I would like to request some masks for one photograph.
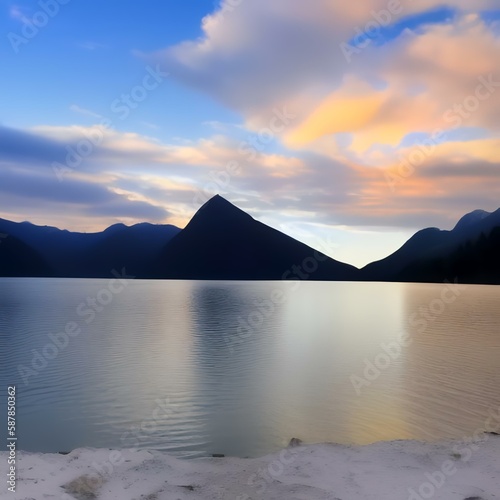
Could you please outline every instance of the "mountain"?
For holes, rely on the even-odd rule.
[[[38,226],[27,222],[17,223],[0,219],[0,232],[16,238],[37,251],[49,264],[53,271],[53,275],[58,276],[76,276],[84,272],[83,277],[87,277],[87,270],[82,269],[81,261],[90,247],[103,237],[103,233],[95,233],[91,234],[79,233],[75,233],[48,226]]]
[[[181,230],[173,225],[154,225],[146,223],[142,223],[129,227],[120,224],[113,226],[104,231],[103,238],[89,246],[83,259],[83,266],[88,269],[92,269],[94,275],[103,276],[109,276],[112,269],[118,270],[125,267],[128,274],[139,277],[145,275],[148,271],[152,261],[156,260],[162,250]]]
[[[393,281],[401,271],[414,261],[431,249],[435,248],[441,244],[443,240],[443,232],[436,228],[428,228],[418,232],[413,236],[398,250],[384,259],[369,264],[360,270],[360,275],[362,280],[371,281]]]
[[[262,280],[278,280],[290,278],[294,275],[310,280],[355,280],[358,271],[355,267],[339,262],[327,257],[308,246],[256,220],[217,194],[201,207],[186,227],[166,246],[150,272],[150,276],[177,279]]]
[[[0,276],[7,277],[44,277],[53,275],[53,271],[47,263],[39,253],[28,245],[15,237],[4,234],[0,234]]]
[[[500,284],[500,225],[487,232],[483,232],[479,237],[467,241],[445,256],[426,258],[413,262],[398,274],[398,281],[427,282],[442,282],[446,281],[473,284]]]
[[[116,224],[99,233],[78,233],[47,226],[37,226],[28,222],[17,223],[0,219],[0,233],[10,236],[3,241],[14,238],[37,253],[47,265],[51,276],[66,277],[110,277],[113,269],[126,268],[128,273],[135,275],[142,274],[151,261],[157,257],[162,248],[181,230],[175,226],[167,225],[138,224],[130,227],[120,224]],[[8,260],[4,260],[3,267],[8,266]],[[10,271],[0,272],[4,276]]]
[[[445,280],[467,282],[488,283],[497,280],[495,273],[495,265],[492,260],[490,274],[484,260],[489,255],[496,244],[494,233],[500,226],[500,209],[492,213],[476,210],[462,217],[451,231],[440,230],[436,228],[430,228],[419,231],[398,250],[386,258],[368,265],[361,269],[360,276],[362,280],[371,281],[392,281],[441,282]]]
[[[453,231],[467,231],[483,220],[492,214],[483,210],[474,210],[473,212],[469,213],[462,217],[456,225]]]
[[[303,279],[308,280],[432,282],[457,281],[463,283],[500,284],[500,209],[492,213],[476,210],[462,217],[451,231],[446,231],[435,228],[427,228],[416,233],[398,250],[384,259],[370,264],[361,269],[334,260],[306,245],[258,221],[217,194],[202,206],[183,230],[169,225],[138,224],[128,227],[122,224],[116,224],[99,233],[75,233],[46,226],[37,226],[27,222],[17,223],[0,219],[0,276],[11,276],[105,278],[125,268],[128,275],[148,279],[257,280]]]

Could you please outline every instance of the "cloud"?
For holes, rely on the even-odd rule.
[[[199,40],[185,42],[158,52],[152,57],[163,64],[175,78],[186,84],[211,95],[228,106],[243,112],[250,118],[255,114],[272,110],[279,94],[286,100],[302,89],[316,83],[318,76],[335,81],[335,54],[331,52],[332,43],[339,40],[339,34],[330,30],[331,26],[318,29],[311,18],[307,23],[301,15],[316,10],[309,5],[305,8],[297,1],[288,2],[277,0],[271,4],[262,0],[256,0],[251,2],[243,1],[230,12],[224,14],[224,1],[221,9],[203,20],[204,37]],[[326,2],[316,2],[324,9]]]
[[[77,113],[94,118],[101,119],[103,118],[103,116],[90,110],[81,107],[75,104],[72,104],[69,109],[74,112]]]
[[[0,192],[2,201],[1,206],[6,213],[23,213],[27,206],[43,206],[46,211],[48,206],[57,207],[59,211],[72,211],[81,215],[86,214],[105,217],[145,219],[159,221],[167,219],[170,215],[164,204],[158,201],[140,200],[112,191],[114,176],[95,165],[94,171],[99,173],[89,173],[84,170],[76,170],[61,181],[56,175],[52,166],[54,162],[64,162],[67,154],[68,139],[76,140],[79,136],[77,131],[86,129],[71,128],[64,133],[47,135],[41,134],[35,130],[26,131],[0,126]],[[72,142],[75,147],[78,142]]]
[[[280,137],[286,146],[297,151],[309,151],[351,164],[392,164],[399,156],[406,138],[415,132],[431,134],[437,130],[451,131],[462,127],[476,127],[485,131],[499,130],[500,93],[495,91],[471,113],[458,114],[461,106],[470,106],[481,78],[500,81],[497,62],[500,55],[498,35],[478,15],[479,10],[498,7],[497,2],[487,0],[478,2],[425,0],[421,2],[403,1],[390,17],[390,23],[395,24],[403,18],[445,6],[456,9],[456,17],[445,23],[422,25],[414,32],[405,32],[381,45],[372,43],[349,65],[340,48],[390,4],[385,0],[370,1],[370,6],[359,2],[344,3],[319,0],[309,5],[297,0],[278,0],[272,3],[257,0],[250,2],[222,2],[221,7],[202,21],[203,36],[159,51],[150,56],[168,68],[172,77],[209,95],[242,114],[247,127],[257,130],[268,126],[274,111],[285,105],[296,117],[283,131]]]
[[[8,192],[17,199],[11,202],[11,210],[24,204],[26,198],[52,203],[79,206],[80,213],[102,214],[102,216],[129,217],[132,212],[139,218],[147,215],[155,220],[160,217],[183,226],[203,201],[218,192],[222,193],[267,183],[274,179],[276,184],[304,174],[307,169],[303,161],[297,157],[274,153],[260,153],[250,150],[256,157],[240,152],[241,142],[219,135],[179,144],[165,144],[156,139],[134,133],[109,130],[99,126],[73,126],[37,126],[28,131],[2,127],[0,131],[0,175],[4,192]],[[87,149],[91,138],[100,143],[93,149]],[[87,152],[76,165],[72,163],[81,151]],[[237,173],[228,170],[228,165],[235,165]]]
[[[158,130],[160,127],[157,125],[149,122],[143,121],[142,121],[139,123],[149,129],[156,130]]]
[[[317,105],[297,127],[288,133],[287,142],[292,147],[302,147],[326,135],[344,133],[352,134],[351,151],[361,155],[374,145],[386,145],[397,147],[408,134],[419,132],[431,132],[438,129],[445,131],[464,126],[482,127],[489,130],[500,130],[500,124],[496,118],[500,110],[500,73],[497,62],[500,58],[500,40],[478,16],[470,15],[459,19],[457,24],[428,26],[422,34],[407,37],[399,43],[377,49],[376,53],[367,55],[363,69],[356,74],[346,74],[342,85]]]
[[[8,160],[31,161],[38,164],[53,161],[60,161],[64,159],[64,144],[56,138],[50,138],[41,136],[35,132],[20,130],[0,125],[0,157],[3,161]]]
[[[350,77],[339,91],[335,92],[320,103],[318,107],[296,128],[289,133],[285,139],[288,145],[299,148],[327,135],[351,132],[362,129],[371,121],[375,120],[383,108],[386,100],[385,92],[374,92],[370,85]]]
[[[69,151],[79,151],[79,145],[93,141],[96,145],[82,161],[79,171],[122,171],[136,168],[160,170],[169,167],[172,174],[182,174],[186,178],[186,172],[197,173],[203,175],[203,170],[210,168],[224,169],[229,162],[237,161],[244,175],[251,175],[251,171],[264,170],[271,176],[283,177],[292,176],[305,166],[297,157],[257,150],[265,145],[259,143],[255,146],[243,141],[239,141],[222,134],[196,140],[189,140],[174,144],[166,144],[152,137],[129,132],[121,132],[97,126],[88,127],[73,125],[71,126],[38,126],[33,128],[31,136],[23,136],[23,132],[10,131],[11,134],[20,134],[23,138],[18,149],[20,153],[29,142],[32,154],[36,156],[41,148],[53,145],[49,153],[43,156],[43,161],[65,158]]]
[[[254,176],[240,178],[237,185],[248,195],[257,192],[270,209],[289,213],[297,202],[325,224],[332,220],[346,224],[377,226],[385,224],[418,228],[426,224],[447,224],[467,210],[483,206],[494,208],[498,203],[497,189],[488,189],[498,169],[495,139],[464,142],[453,141],[454,133],[473,127],[483,138],[500,133],[500,91],[500,35],[478,15],[481,9],[498,8],[498,2],[486,0],[477,2],[425,0],[420,2],[403,1],[389,22],[394,25],[403,18],[446,6],[455,10],[455,16],[445,22],[419,25],[414,31],[407,30],[390,39],[368,45],[348,64],[341,49],[341,44],[350,42],[355,35],[376,18],[375,13],[388,7],[387,1],[341,3],[319,0],[311,4],[293,0],[269,2],[256,0],[231,7],[229,2],[222,2],[221,8],[203,20],[203,37],[167,48],[151,56],[169,68],[172,78],[203,92],[241,114],[247,127],[257,130],[267,126],[275,109],[286,106],[296,117],[279,137],[292,151],[285,156],[298,158],[304,167],[291,178],[273,179],[256,170]],[[429,138],[435,131],[441,131],[430,158],[392,192],[384,175],[410,153],[407,143],[414,134]]]
[[[2,181],[0,185],[0,193],[11,198],[17,198],[18,203],[23,203],[27,200],[37,201],[38,205],[48,202],[63,207],[73,206],[82,208],[83,212],[95,215],[119,217],[133,217],[139,219],[146,217],[152,220],[162,220],[168,217],[169,213],[165,208],[141,201],[133,200],[114,192],[106,186],[103,178],[93,181],[77,177],[68,179],[63,183],[59,183],[55,177],[42,173],[0,164],[0,173]]]
[[[311,221],[325,225],[346,225],[364,227],[390,226],[419,228],[425,225],[449,224],[466,211],[481,207],[489,209],[496,208],[500,193],[494,188],[500,167],[497,152],[500,148],[500,139],[496,138],[449,142],[436,145],[411,175],[401,176],[393,191],[387,180],[387,172],[398,173],[399,161],[389,152],[379,167],[353,160],[304,151],[293,154],[266,152],[251,155],[242,151],[240,142],[223,135],[175,144],[165,144],[156,139],[126,132],[107,131],[101,147],[59,183],[51,167],[51,161],[65,152],[64,145],[72,144],[96,131],[93,127],[55,127],[39,126],[29,132],[3,128],[4,142],[0,142],[1,170],[3,193],[17,196],[10,206],[20,208],[28,198],[63,206],[67,204],[80,214],[107,217],[129,217],[135,213],[136,219],[163,220],[183,226],[204,201],[218,193],[235,200],[242,208],[250,211],[257,217],[272,221],[282,220]],[[407,147],[397,150],[403,158],[408,157],[414,148]],[[236,171],[228,170],[228,165],[237,165]]]
[[[358,29],[363,30],[367,22],[374,21],[376,13],[387,9],[389,4],[398,3],[397,14],[390,14],[390,21],[393,25],[403,17],[445,5],[455,8],[472,9],[469,2],[428,0],[423,2],[375,0],[368,4],[360,2],[343,3],[324,0],[307,3],[296,0],[276,0],[271,3],[264,0],[254,0],[250,2],[245,1],[231,7],[232,2],[223,1],[220,8],[202,21],[203,36],[197,40],[187,41],[159,51],[150,56],[167,68],[174,79],[208,94],[229,107],[242,113],[249,124],[261,126],[267,122],[274,107],[288,104],[295,113],[305,118],[312,113],[310,107],[318,104],[342,84],[344,78],[352,69],[345,59],[340,44],[348,42],[354,37]],[[363,65],[370,62],[371,54],[378,47],[373,43],[362,55]],[[496,5],[493,1],[474,2],[473,10]]]
[[[30,23],[30,19],[26,16],[24,8],[19,6],[20,5],[12,5],[9,10],[9,14],[11,18],[19,21],[26,24]]]
[[[494,210],[498,208],[500,196],[500,185],[497,181],[500,173],[500,160],[496,152],[500,146],[500,138],[460,142],[448,142],[435,146],[428,156],[421,155],[422,161],[410,170],[401,167],[401,163],[379,169],[363,168],[364,181],[362,188],[360,202],[355,206],[346,208],[346,213],[366,222],[386,220],[390,224],[406,224],[412,226],[419,221],[421,228],[427,225],[448,227],[464,213],[479,208]],[[412,148],[402,150],[403,158],[408,158]]]

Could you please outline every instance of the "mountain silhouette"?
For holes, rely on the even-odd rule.
[[[488,217],[492,214],[483,210],[475,210],[467,214],[460,219],[453,230],[456,231],[467,231],[474,226],[479,223],[484,219]]]
[[[163,278],[186,279],[257,280],[276,280],[296,278],[312,280],[355,280],[358,270],[354,267],[334,260],[316,251],[310,247],[256,220],[217,194],[202,206],[189,223],[166,247],[152,269],[149,275]]]
[[[488,233],[483,233],[477,238],[468,240],[453,251],[445,256],[421,259],[408,266],[399,273],[398,281],[427,282],[455,282],[473,284],[500,284],[500,227],[496,227]]]
[[[103,276],[109,275],[111,270],[125,268],[129,274],[140,277],[145,275],[149,269],[153,260],[157,259],[160,252],[169,241],[182,230],[172,225],[154,225],[146,223],[141,223],[130,227],[125,226],[121,224],[112,226],[103,232],[103,238],[93,244],[88,249],[82,261],[84,268],[91,269],[94,275]]]
[[[362,280],[377,281],[442,282],[446,280],[473,283],[496,283],[499,279],[495,263],[490,260],[486,263],[497,244],[493,233],[500,227],[500,209],[492,213],[476,210],[463,216],[451,231],[430,228],[419,231],[413,236],[398,250],[386,258],[368,265],[361,269],[360,276]]]
[[[102,232],[94,233],[78,233],[47,226],[38,226],[27,222],[17,223],[0,219],[0,232],[18,240],[37,253],[47,265],[51,276],[59,277],[103,278],[112,276],[112,270],[125,267],[130,274],[139,276],[166,244],[181,230],[175,226],[165,225],[139,224],[129,227],[122,224],[113,225]],[[6,259],[3,265],[8,267]]]
[[[99,278],[111,277],[114,270],[126,269],[128,275],[148,279],[256,280],[302,279],[307,280],[435,282],[454,281],[465,283],[500,284],[500,209],[492,213],[476,210],[462,217],[450,232],[431,227],[417,232],[398,250],[384,259],[370,264],[359,270],[353,266],[339,262],[290,237],[258,221],[217,194],[202,206],[183,230],[171,225],[155,225],[144,223],[129,227],[122,224],[116,224],[99,233],[75,233],[48,226],[37,226],[27,222],[17,223],[0,219],[0,276]]]

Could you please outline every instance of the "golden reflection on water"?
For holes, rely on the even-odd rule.
[[[405,315],[408,319],[407,331],[413,341],[406,351],[402,381],[402,401],[407,407],[406,421],[411,422],[415,434],[427,439],[462,437],[484,427],[490,409],[500,408],[500,328],[499,287],[467,286],[461,289],[454,287],[454,293],[442,295],[448,285],[423,285],[407,285],[405,292]]]
[[[329,283],[331,293],[321,293],[321,287],[313,291],[320,294],[316,301],[311,297],[311,290],[304,286],[285,304],[280,322],[285,325],[286,340],[276,353],[271,372],[273,377],[266,390],[274,393],[268,398],[274,409],[273,415],[280,415],[280,428],[275,430],[282,440],[296,434],[307,442],[330,441],[344,443],[366,444],[381,440],[404,439],[432,440],[464,437],[483,427],[490,410],[500,408],[500,287],[470,287],[458,289],[444,285],[410,284],[343,284],[335,288]],[[385,354],[381,346],[396,342],[400,347],[397,355],[362,387],[358,396],[350,380],[353,374],[364,378],[367,362],[374,366],[379,356]],[[308,293],[307,299],[303,301],[302,293]],[[409,344],[400,340],[410,339]]]

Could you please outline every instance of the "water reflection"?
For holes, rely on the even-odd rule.
[[[483,427],[490,408],[500,408],[500,316],[498,308],[499,291],[497,287],[471,286],[460,288],[443,285],[408,285],[405,289],[405,306],[408,333],[413,341],[406,351],[400,398],[406,405],[406,420],[411,423],[412,434],[424,439],[453,438],[461,437]]]
[[[206,407],[210,409],[210,415],[206,422],[207,433],[210,437],[209,452],[231,455],[257,454],[262,441],[261,435],[265,422],[264,406],[262,399],[265,392],[266,374],[266,360],[269,356],[270,347],[268,340],[273,338],[273,327],[280,322],[280,313],[277,307],[271,316],[259,323],[259,328],[253,327],[245,321],[259,308],[259,300],[266,288],[246,287],[241,283],[226,282],[222,284],[198,283],[192,289],[191,302],[194,331],[194,350],[197,360],[199,398],[204,400]]]
[[[298,287],[286,282],[231,282],[133,281],[87,324],[77,312],[78,305],[107,285],[105,280],[26,280],[0,279],[0,383],[18,385],[18,424],[22,432],[21,450],[62,451],[81,446],[156,448],[183,456],[196,456],[217,453],[245,456],[261,455],[282,447],[292,436],[311,442],[367,443],[384,439],[436,439],[469,435],[485,423],[489,408],[500,408],[500,287],[468,287],[442,307],[437,303],[446,285],[359,283],[301,283]],[[19,366],[31,366],[34,351],[41,352],[52,334],[62,331],[70,321],[77,322],[82,331],[25,384]],[[376,369],[388,345],[399,345],[399,350],[384,368]],[[400,344],[405,335],[413,340],[409,345]],[[364,382],[356,389],[353,376]]]

